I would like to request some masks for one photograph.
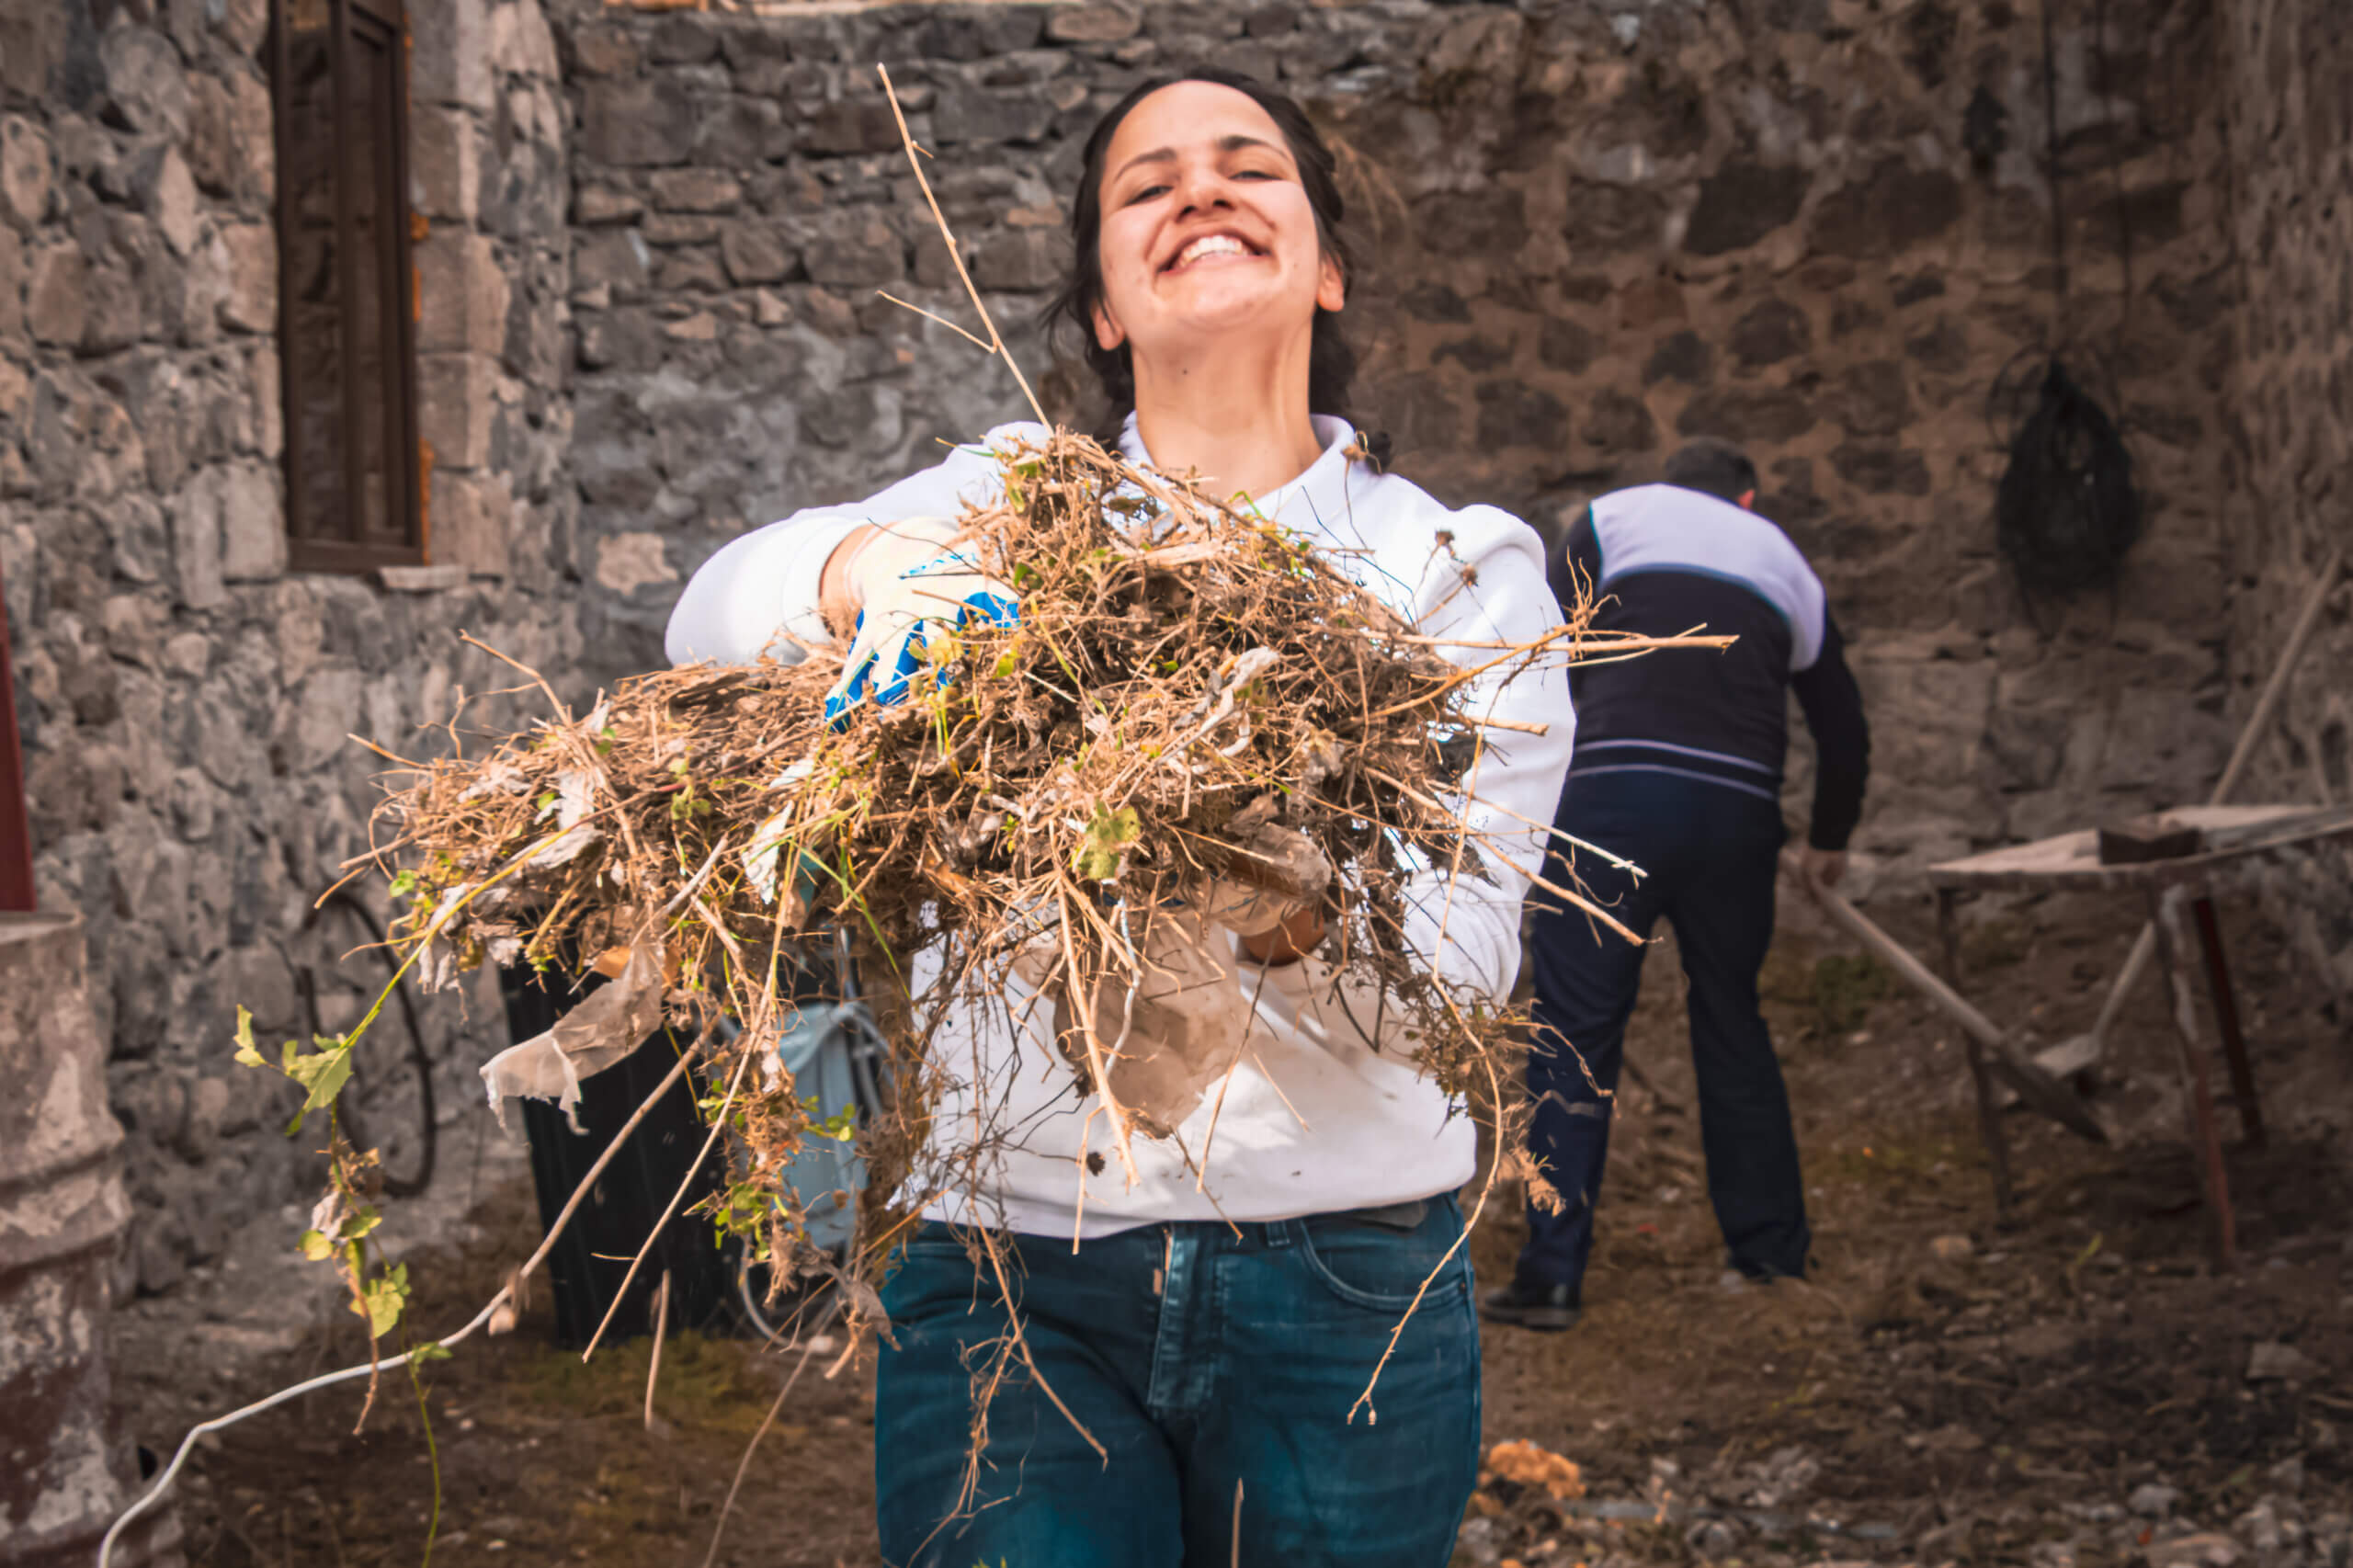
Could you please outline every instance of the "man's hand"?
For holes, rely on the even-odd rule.
[[[836,722],[861,700],[889,707],[904,699],[908,677],[925,666],[927,630],[932,625],[961,626],[976,617],[1002,625],[1017,619],[1017,597],[1009,587],[983,573],[968,549],[959,549],[961,527],[949,519],[923,517],[874,527],[846,539],[827,565],[820,596],[857,611],[856,630],[842,676],[825,700],[826,715]]]
[[[1826,850],[1809,845],[1800,851],[1799,858],[1801,872],[1809,885],[1825,888],[1836,888],[1847,869],[1847,856],[1845,850]]]

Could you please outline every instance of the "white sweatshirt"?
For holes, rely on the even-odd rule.
[[[962,1085],[938,1108],[943,1153],[982,1126],[994,1130],[977,1190],[940,1198],[926,1212],[1042,1234],[1097,1236],[1165,1220],[1267,1221],[1423,1199],[1461,1187],[1474,1174],[1475,1130],[1448,1096],[1415,1070],[1395,1006],[1336,984],[1332,969],[1314,957],[1265,970],[1237,957],[1232,983],[1256,1000],[1256,1017],[1218,1109],[1210,1095],[1166,1142],[1137,1136],[1131,1148],[1140,1177],[1131,1187],[1098,1115],[1086,1146],[1103,1159],[1081,1164],[1082,1129],[1097,1102],[1080,1094],[1051,1040],[1051,1007],[1034,1006],[1017,979],[1006,997],[961,1004],[934,1037],[937,1057]],[[1411,483],[1347,458],[1355,433],[1344,420],[1316,417],[1323,455],[1298,479],[1255,502],[1262,515],[1338,551],[1341,566],[1426,635],[1493,644],[1532,642],[1558,622],[1539,538],[1520,520],[1490,506],[1449,511]],[[1503,1001],[1517,979],[1520,903],[1541,857],[1573,748],[1574,721],[1565,673],[1557,656],[1531,668],[1518,660],[1471,683],[1470,712],[1549,726],[1541,736],[1488,728],[1464,820],[1491,844],[1483,874],[1427,869],[1410,884],[1407,941],[1460,994]],[[862,523],[956,514],[999,498],[1000,472],[991,451],[1013,438],[1043,439],[1041,426],[1011,424],[859,504],[806,510],[728,543],[688,584],[666,630],[672,663],[801,657],[791,639],[824,640],[817,593],[823,565],[842,537]],[[1496,652],[1468,645],[1441,650],[1459,664],[1484,663]],[[919,995],[939,971],[918,958],[909,980]],[[1148,462],[1131,417],[1121,444],[1131,460]]]

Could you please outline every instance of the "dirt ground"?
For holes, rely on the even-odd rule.
[[[1817,1242],[1809,1282],[1727,1289],[1701,1167],[1673,952],[1653,954],[1629,1051],[1655,1088],[1627,1085],[1582,1325],[1565,1335],[1486,1331],[1487,1441],[1529,1440],[1580,1467],[1581,1496],[1495,1476],[1474,1500],[1455,1561],[1485,1568],[1639,1561],[2149,1563],[2152,1568],[2345,1568],[2353,1537],[2353,1252],[2345,1138],[2353,1028],[2255,914],[2223,912],[2270,1140],[2231,1155],[2245,1267],[2213,1275],[2154,984],[2129,1010],[2098,1103],[2126,1136],[2106,1149],[2014,1113],[2015,1210],[1996,1220],[1954,1029],[1802,909],[1788,909],[1767,973],[1768,1008],[1797,1107]],[[388,1379],[360,1437],[357,1385],[319,1393],[204,1440],[179,1496],[194,1564],[349,1565],[423,1562],[437,1458],[442,1495],[433,1562],[697,1565],[744,1448],[797,1357],[739,1339],[671,1338],[647,1431],[645,1341],[579,1358],[551,1346],[544,1302],[509,1336],[476,1339],[425,1373],[431,1449],[408,1381]],[[266,1217],[187,1287],[119,1314],[116,1392],[128,1428],[165,1453],[192,1422],[355,1357],[358,1329],[285,1254],[301,1222]],[[716,1561],[753,1568],[873,1564],[870,1370],[824,1381],[819,1356],[754,1458]],[[2134,932],[2126,910],[2068,897],[1970,909],[1964,989],[1995,1016],[2053,1040],[2086,1027]],[[449,1174],[387,1229],[437,1239],[414,1254],[420,1324],[464,1321],[536,1239],[527,1175],[471,1109],[444,1133]],[[1483,1278],[1506,1278],[1520,1230],[1510,1195],[1496,1193],[1472,1240]],[[1872,915],[1926,952],[1926,901],[1880,900]]]

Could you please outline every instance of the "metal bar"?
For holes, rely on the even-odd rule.
[[[1999,1104],[1983,1048],[1972,1033],[1963,1030],[1962,1037],[1968,1066],[1972,1078],[1981,1138],[1987,1153],[1997,1217],[2006,1218],[2012,1203],[2006,1131],[2001,1122]],[[1957,989],[1961,981],[1961,961],[1954,910],[1957,894],[1952,889],[1938,889],[1937,898],[1937,918],[1945,983]]]
[[[333,91],[332,127],[335,264],[337,274],[337,369],[341,384],[338,414],[344,486],[337,537],[360,543],[359,519],[363,478],[359,443],[352,437],[352,424],[359,401],[359,371],[351,324],[360,308],[352,184],[350,19],[346,0],[328,0],[330,73]]]
[[[2199,1166],[2209,1221],[2211,1243],[2218,1268],[2230,1271],[2236,1264],[2235,1224],[2209,1078],[2207,1054],[2200,1041],[2188,965],[2188,936],[2184,915],[2190,895],[2188,888],[2173,886],[2151,890],[2151,926],[2171,996],[2173,1017],[2179,1046],[2177,1062],[2189,1119],[2193,1153]]]
[[[2212,898],[2200,895],[2191,903],[2203,956],[2210,999],[2222,1044],[2244,1141],[2252,1147],[2263,1147],[2266,1139],[2251,1063],[2229,973]]]
[[[404,6],[396,0],[381,7],[388,12],[390,85],[386,129],[391,153],[387,203],[392,251],[387,287],[393,328],[387,350],[392,356],[386,403],[396,412],[388,421],[394,427],[388,435],[387,468],[399,475],[391,494],[396,501],[402,538],[423,562],[430,559],[417,414],[414,256],[409,206],[409,117],[408,33]]]
[[[301,419],[301,369],[295,333],[297,297],[293,267],[297,242],[290,26],[287,0],[271,0],[269,52],[276,178],[273,182],[279,283],[278,290],[278,352],[284,478],[290,546],[310,538],[315,529],[306,509],[307,495]]]
[[[15,705],[10,629],[6,605],[5,579],[0,579],[0,911],[30,914],[36,910],[32,858],[33,851],[23,778],[20,734]]]

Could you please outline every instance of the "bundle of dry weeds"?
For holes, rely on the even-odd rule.
[[[382,808],[397,835],[374,859],[413,900],[404,939],[428,943],[428,984],[457,962],[562,963],[568,953],[629,955],[585,1027],[541,1062],[566,1078],[631,1047],[654,1018],[729,1014],[744,1027],[727,1044],[707,1030],[709,1078],[728,1085],[719,1116],[737,1145],[722,1218],[813,1268],[784,1170],[815,1129],[787,1074],[748,1073],[790,1020],[793,974],[819,933],[845,928],[885,1010],[895,1104],[858,1133],[871,1176],[850,1275],[869,1280],[938,1171],[966,1168],[926,1117],[945,1084],[927,1042],[955,1003],[1029,988],[1090,1003],[1063,1008],[1060,1045],[1081,1088],[1097,1096],[1115,1152],[1167,1129],[1119,1095],[1120,998],[1148,983],[1154,923],[1175,920],[1214,878],[1283,887],[1267,829],[1304,836],[1334,870],[1319,893],[1332,968],[1388,997],[1419,1062],[1443,1085],[1506,1105],[1519,1043],[1514,1018],[1448,994],[1404,944],[1402,893],[1416,869],[1474,863],[1459,809],[1483,741],[1463,700],[1473,676],[1495,664],[1623,653],[1576,620],[1539,642],[1447,657],[1302,539],[1062,431],[1043,442],[1003,451],[1005,501],[966,515],[967,551],[1020,597],[1017,624],[972,624],[929,643],[938,679],[915,678],[904,706],[858,709],[839,730],[823,713],[841,654],[820,648],[799,663],[672,670],[627,682],[584,718],[556,717],[483,756],[427,765]],[[943,979],[911,997],[904,983],[920,953]]]

